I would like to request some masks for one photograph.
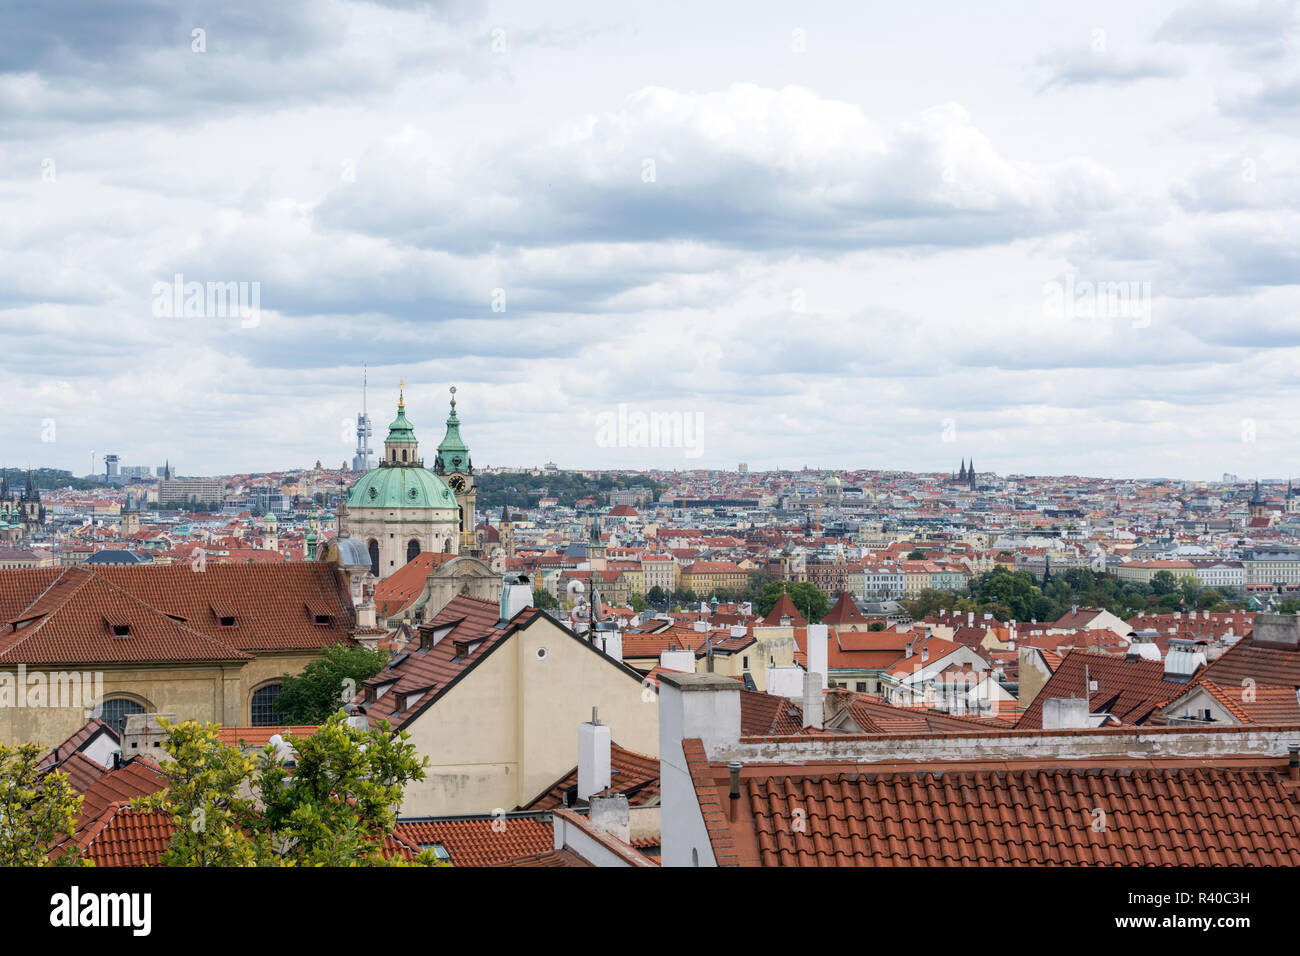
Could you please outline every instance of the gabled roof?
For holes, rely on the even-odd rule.
[[[808,622],[795,606],[788,593],[783,592],[775,605],[761,623],[765,626],[780,626],[782,617],[789,617],[793,626],[807,627]]]
[[[1159,661],[1135,660],[1077,650],[1069,652],[1016,724],[1017,729],[1042,727],[1043,702],[1048,699],[1075,697],[1089,699],[1089,713],[1107,713],[1127,725],[1144,725],[1162,706],[1185,692],[1188,683],[1165,679],[1165,665]],[[1096,682],[1097,690],[1088,691],[1089,681]]]
[[[1293,688],[1300,684],[1300,646],[1287,646],[1257,642],[1252,634],[1233,645],[1202,672],[1201,679],[1212,680],[1226,688],[1242,688],[1247,680],[1258,685],[1273,685]]]
[[[382,620],[392,616],[407,607],[422,594],[429,575],[437,567],[457,556],[438,552],[426,551],[419,554],[401,568],[375,586],[374,597],[378,618]]]
[[[419,626],[417,635],[388,667],[364,683],[353,703],[362,708],[372,723],[384,718],[395,730],[406,725],[439,700],[445,693],[518,632],[541,620],[549,621],[562,633],[601,657],[639,683],[642,677],[626,665],[606,657],[595,647],[535,607],[524,608],[508,622],[499,622],[499,604],[459,594],[428,623]],[[366,700],[368,689],[379,690],[386,687],[386,691],[371,702]],[[434,643],[426,649],[422,645],[426,639]]]
[[[67,568],[63,577],[0,631],[0,664],[71,664],[176,661],[232,661],[252,658],[227,643],[209,638],[83,568]]]
[[[333,565],[300,562],[274,565],[207,564],[202,572],[188,564],[168,566],[115,566],[9,570],[0,574],[0,626],[0,660],[6,663],[104,663],[112,661],[179,660],[247,660],[249,652],[312,649],[349,641],[348,631],[353,621],[350,599],[342,579]],[[105,622],[109,615],[131,625],[128,637],[115,637]],[[234,610],[235,626],[222,627],[214,605]],[[306,609],[310,606],[323,612],[330,623],[317,625]]]
[[[820,623],[834,625],[856,622],[866,623],[866,619],[857,606],[853,599],[847,592],[843,592],[835,604]]]
[[[107,735],[115,744],[120,743],[119,737],[110,725],[101,719],[92,717],[79,729],[41,758],[38,768],[42,770],[59,766],[74,754],[81,751],[101,735]]]

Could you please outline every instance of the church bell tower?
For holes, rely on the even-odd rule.
[[[447,483],[455,496],[460,514],[460,553],[471,554],[476,552],[475,515],[477,490],[469,450],[459,431],[460,424],[456,409],[456,386],[451,386],[450,411],[446,423],[446,432],[442,441],[439,445],[433,471]]]

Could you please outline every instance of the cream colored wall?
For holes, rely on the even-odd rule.
[[[59,674],[82,674],[81,687],[91,694],[97,671],[102,674],[102,697],[126,696],[135,699],[152,711],[175,714],[178,718],[245,726],[251,723],[251,695],[258,686],[287,674],[299,674],[308,663],[320,656],[318,652],[295,652],[283,654],[264,654],[246,663],[141,666],[109,665],[97,668],[29,667],[26,672],[30,681],[38,672],[47,675],[47,686]],[[9,745],[32,742],[51,747],[80,729],[89,717],[89,708],[80,706],[35,708],[0,706],[0,742]],[[16,675],[18,670],[11,666],[0,672]]]
[[[493,653],[406,728],[419,755],[429,757],[426,780],[407,785],[401,814],[417,816],[491,812],[496,809],[512,810],[517,804],[515,781],[519,774],[519,757],[517,747],[518,701],[517,666],[508,646]],[[576,753],[569,769],[576,764]]]
[[[493,653],[407,728],[419,754],[430,757],[426,780],[407,786],[401,814],[423,816],[511,810],[529,801],[577,765],[578,725],[591,719],[591,707],[598,707],[601,721],[610,725],[615,743],[654,757],[658,752],[658,698],[652,689],[644,701],[642,684],[546,620],[539,620]],[[536,658],[539,647],[548,651],[544,660]]]
[[[598,707],[600,721],[609,725],[614,743],[649,756],[659,756],[658,693],[544,618],[518,635],[515,649],[522,678],[519,723],[523,764],[518,780],[517,805],[529,801],[577,764],[578,725],[591,719],[592,707]],[[546,659],[538,660],[537,649],[546,648]]]
[[[216,665],[137,667],[109,666],[101,668],[103,698],[126,696],[138,701],[152,711],[176,714],[178,718],[234,724],[240,722],[241,710],[247,712],[247,696],[241,694],[240,664]],[[0,707],[0,741],[7,745],[33,742],[47,748],[58,744],[84,726],[89,716],[89,706]],[[96,668],[27,668],[28,680],[39,671],[47,675],[47,683],[56,679],[48,675],[61,673],[85,675],[81,685],[87,694],[92,693]],[[17,676],[16,668],[6,668],[5,672]]]

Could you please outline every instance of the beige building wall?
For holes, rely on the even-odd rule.
[[[535,798],[541,791],[577,766],[578,725],[591,719],[593,705],[619,745],[655,757],[658,753],[658,694],[551,623],[541,619],[497,649],[407,728],[419,754],[430,757],[426,780],[407,786],[402,815],[423,816],[511,810]]]
[[[148,712],[171,713],[181,720],[191,719],[235,726],[250,726],[252,693],[266,683],[279,680],[284,673],[297,674],[320,653],[295,651],[290,653],[265,653],[250,662],[141,665],[106,665],[95,667],[26,667],[25,676],[29,688],[35,685],[35,675],[42,674],[47,690],[44,707],[15,706],[4,694],[17,684],[19,672],[15,665],[0,669],[0,743],[11,746],[30,742],[51,748],[76,732],[89,720],[95,688],[101,687],[104,700],[123,696],[141,704]]]

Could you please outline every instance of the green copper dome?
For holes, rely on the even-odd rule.
[[[413,424],[406,418],[404,400],[399,400],[397,416],[390,424],[386,442],[412,442],[416,441],[413,431]]]
[[[452,509],[457,507],[453,494],[441,479],[425,468],[392,466],[373,469],[356,482],[349,491],[347,500],[348,508],[405,508],[416,509],[433,508]]]

